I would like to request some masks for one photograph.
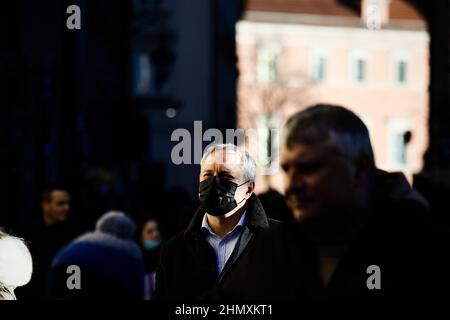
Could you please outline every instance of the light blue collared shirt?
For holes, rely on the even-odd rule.
[[[246,212],[245,210],[236,226],[222,238],[215,234],[207,222],[207,218],[206,214],[204,215],[201,227],[204,232],[205,239],[212,247],[216,255],[217,266],[218,274],[221,273],[225,265],[232,253],[243,231],[245,225],[246,217]]]

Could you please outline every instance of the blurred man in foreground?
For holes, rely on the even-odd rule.
[[[435,232],[427,216],[427,203],[420,194],[412,190],[402,174],[390,174],[376,170],[368,130],[362,121],[352,112],[342,107],[329,105],[316,105],[293,115],[287,122],[282,133],[280,163],[284,176],[285,198],[292,212],[292,221],[273,229],[260,241],[251,258],[255,272],[248,278],[245,287],[225,282],[218,291],[218,297],[224,298],[285,300],[314,299],[322,300],[348,298],[414,297],[436,295],[438,289],[445,280],[446,266],[442,246],[444,238]]]

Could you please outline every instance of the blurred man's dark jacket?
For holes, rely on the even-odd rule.
[[[376,179],[376,199],[366,226],[347,243],[347,249],[337,266],[328,285],[323,287],[315,245],[306,235],[305,230],[297,223],[293,221],[276,226],[265,233],[254,249],[246,255],[241,263],[252,269],[251,273],[238,270],[233,278],[225,279],[217,289],[211,292],[207,299],[272,301],[285,300],[330,300],[352,298],[389,299],[442,297],[441,293],[448,288],[448,240],[447,236],[437,231],[429,219],[428,205],[425,199],[410,187],[403,174],[378,171]],[[381,274],[381,289],[369,290],[366,283],[369,276],[366,269],[372,265],[380,266]]]

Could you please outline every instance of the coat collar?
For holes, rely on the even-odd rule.
[[[255,194],[252,194],[245,204],[247,212],[246,225],[249,229],[262,228],[269,228],[269,223],[263,207],[261,203]],[[205,209],[199,208],[194,215],[187,228],[185,231],[185,234],[192,234],[197,233],[201,231],[201,224],[205,213]]]

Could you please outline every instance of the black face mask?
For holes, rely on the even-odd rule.
[[[230,181],[223,180],[216,176],[200,181],[199,190],[199,197],[200,205],[209,215],[218,216],[224,215],[239,206],[234,197],[237,188],[247,183],[247,181],[240,185],[237,184]]]

